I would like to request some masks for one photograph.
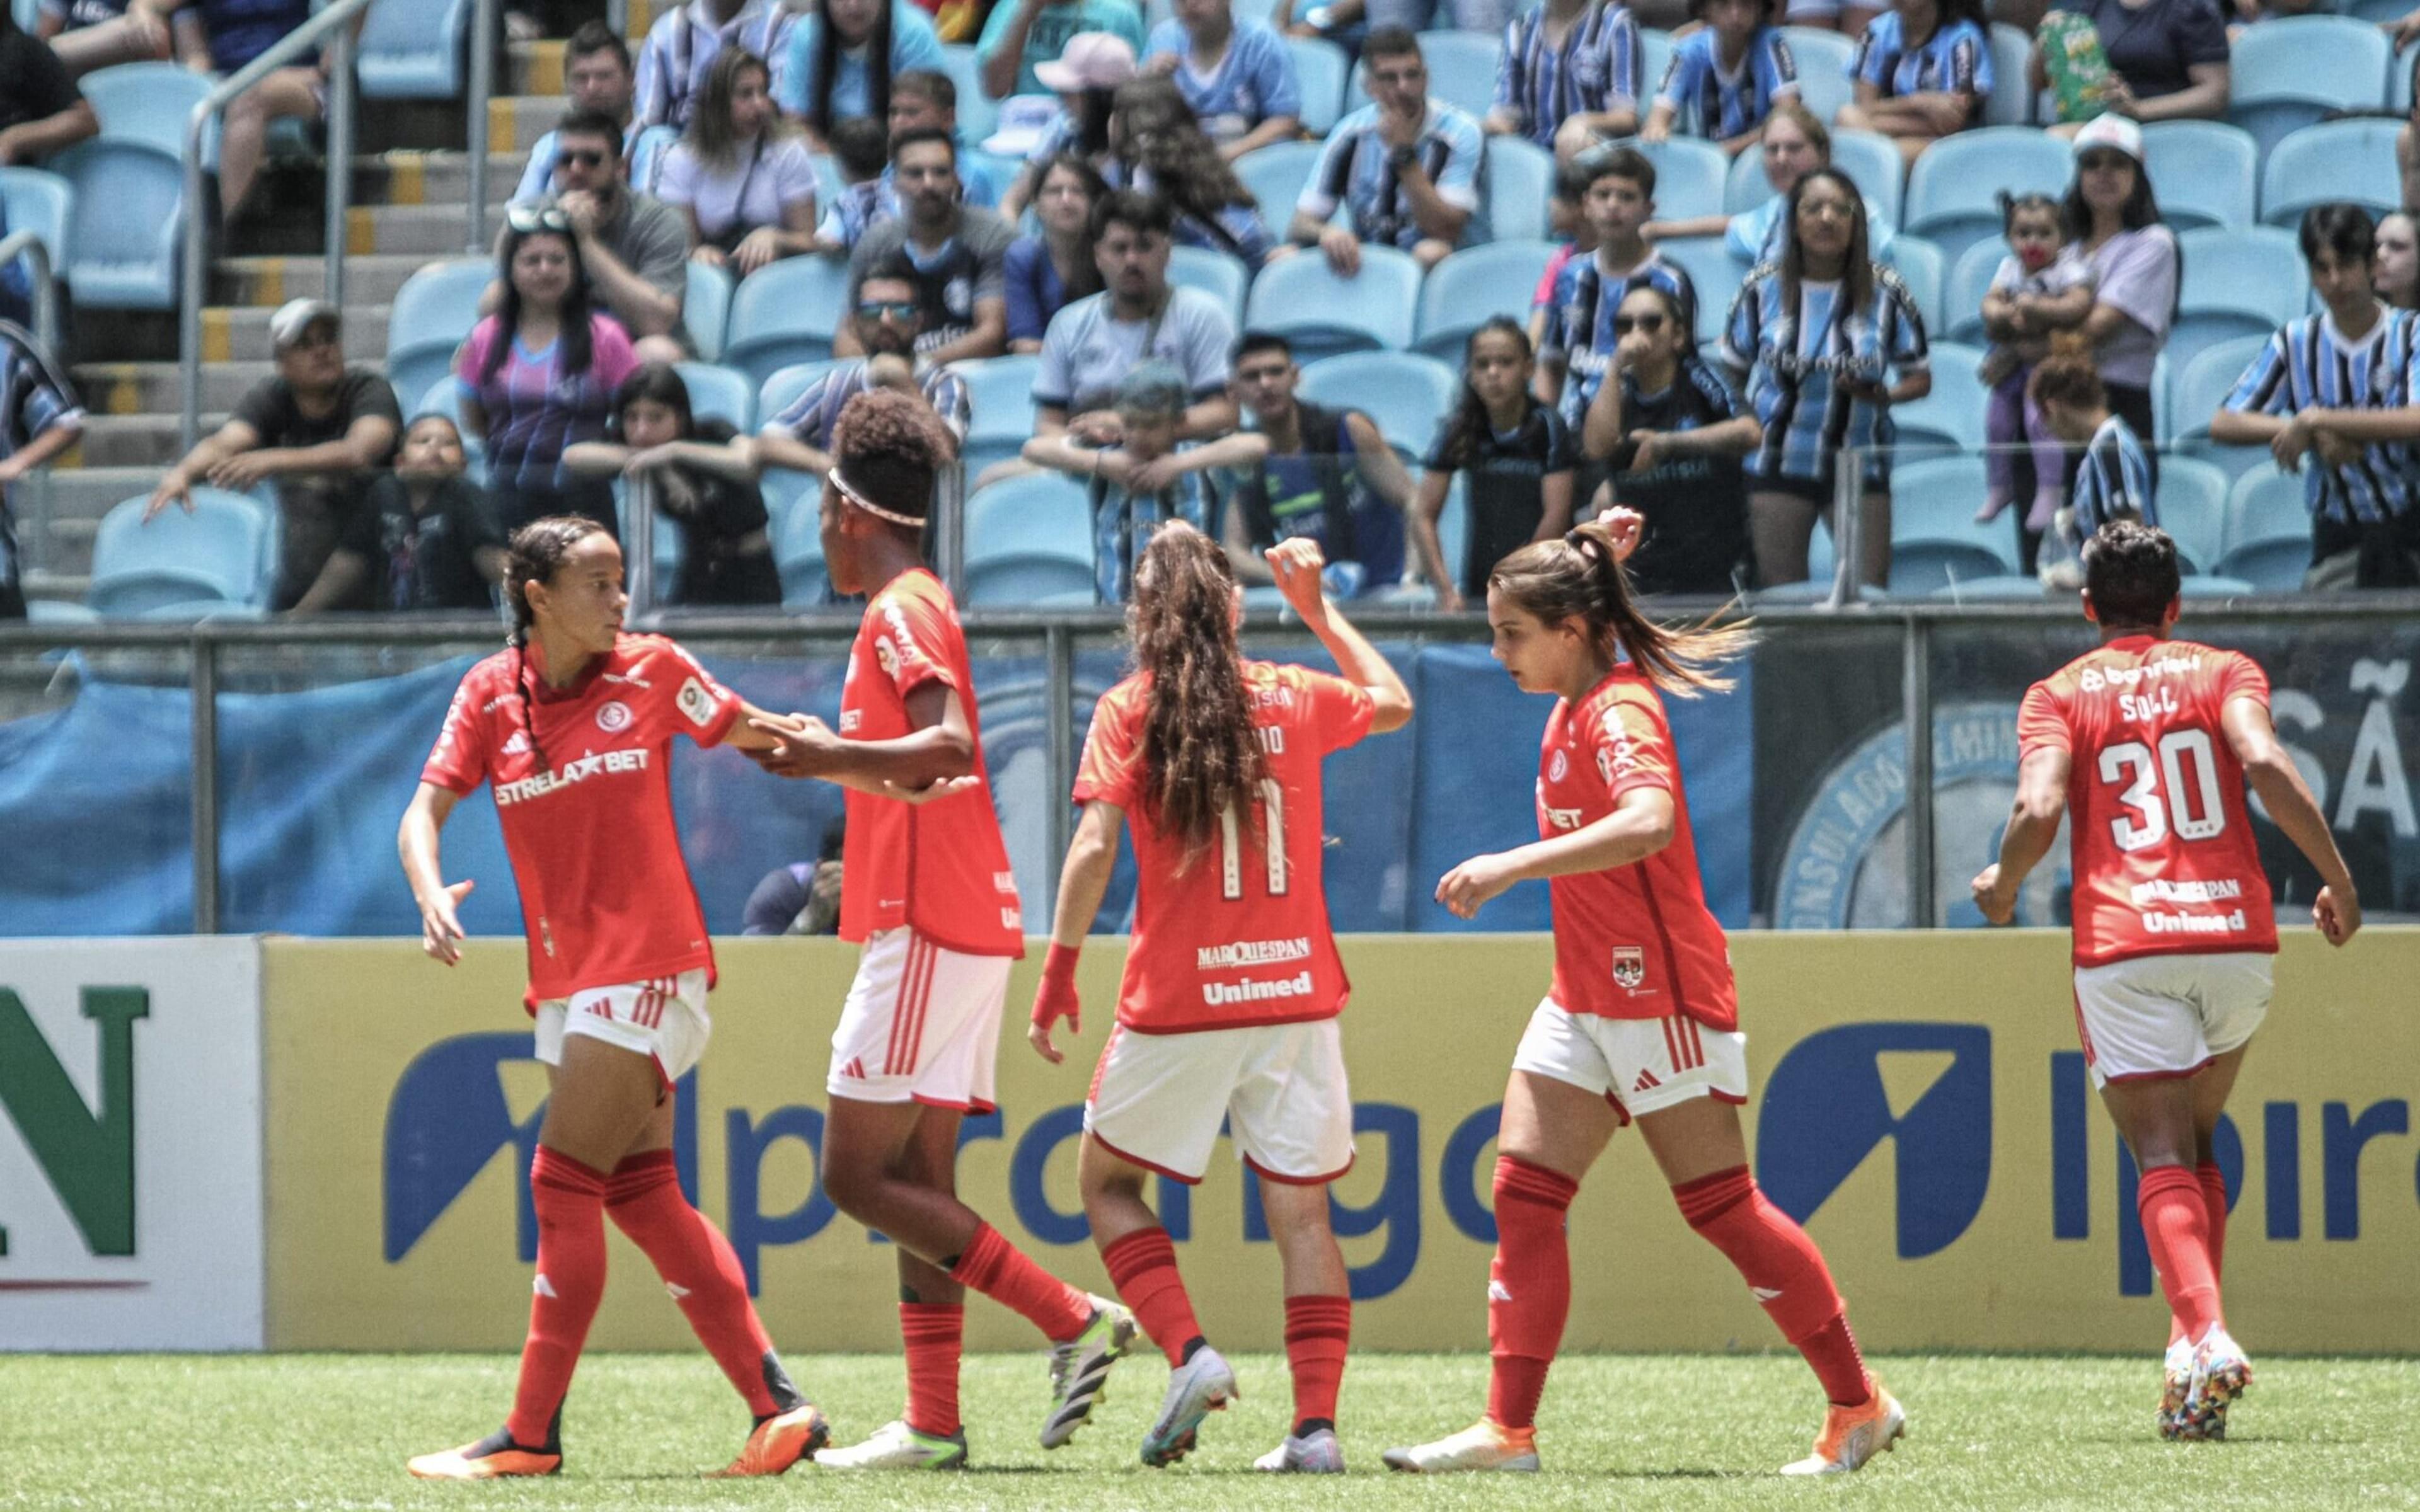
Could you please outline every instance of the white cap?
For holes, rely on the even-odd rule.
[[[281,306],[271,317],[269,329],[274,348],[283,350],[299,341],[312,324],[324,320],[341,326],[341,314],[335,307],[324,301],[306,298],[293,300]]]
[[[2118,114],[2103,114],[2094,118],[2083,127],[2073,141],[2073,153],[2079,159],[2095,148],[2113,148],[2124,154],[2139,165],[2145,161],[2141,127],[2132,118]]]
[[[996,131],[981,144],[982,150],[998,156],[1022,158],[1030,155],[1055,120],[1063,113],[1060,101],[1053,96],[1029,95],[1013,97],[1001,101]]]

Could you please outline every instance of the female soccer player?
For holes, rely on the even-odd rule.
[[[1537,1470],[1534,1416],[1568,1312],[1571,1284],[1563,1217],[1580,1181],[1620,1126],[1636,1121],[1689,1225],[1730,1259],[1786,1338],[1807,1358],[1832,1404],[1813,1454],[1784,1468],[1793,1475],[1854,1472],[1904,1432],[1902,1410],[1866,1371],[1828,1271],[1812,1240],[1762,1196],[1751,1177],[1737,1110],[1749,1090],[1725,935],[1705,905],[1681,777],[1658,688],[1684,695],[1727,686],[1714,668],[1745,645],[1742,627],[1668,631],[1639,613],[1620,562],[1637,545],[1638,517],[1620,512],[1515,553],[1494,569],[1487,594],[1495,654],[1522,689],[1559,697],[1545,729],[1537,790],[1540,841],[1461,863],[1439,881],[1436,899],[1466,919],[1518,880],[1551,879],[1556,959],[1552,986],[1524,1032],[1504,1097],[1494,1192],[1499,1235],[1489,1288],[1493,1368],[1488,1412],[1476,1426],[1437,1442],[1387,1453],[1388,1466],[1412,1471]]]
[[[537,1057],[549,1066],[551,1091],[530,1175],[539,1234],[535,1296],[514,1405],[503,1429],[474,1444],[410,1460],[412,1475],[439,1480],[551,1474],[561,1469],[561,1408],[605,1283],[607,1216],[646,1255],[757,1420],[729,1475],[778,1474],[826,1442],[826,1422],[787,1378],[749,1299],[739,1263],[722,1234],[681,1195],[673,1157],[674,1084],[699,1061],[711,1027],[705,1004],[715,968],[704,919],[678,844],[667,778],[674,735],[748,748],[773,744],[742,718],[765,717],[728,691],[673,640],[624,633],[623,558],[611,534],[588,517],[552,517],[528,523],[511,537],[504,585],[515,621],[511,647],[473,667],[459,687],[398,834],[400,856],[423,918],[425,951],[449,966],[458,959],[458,904],[473,885],[442,881],[438,835],[458,799],[491,782],[524,913]]]
[[[2102,645],[2029,689],[2021,707],[2019,792],[1996,862],[1974,878],[1973,897],[1990,923],[2009,923],[2023,879],[2044,857],[2071,807],[2075,1012],[2087,1065],[2141,1173],[2137,1200],[2144,1235],[2173,1314],[2158,1426],[2166,1439],[2224,1438],[2227,1405],[2251,1382],[2251,1365],[2225,1325],[2219,1291],[2228,1198],[2212,1141],[2225,1103],[2271,999],[2277,923],[2244,799],[2246,783],[2321,879],[2311,917],[2332,946],[2346,944],[2362,923],[2358,895],[2325,819],[2271,722],[2266,675],[2244,655],[2172,638],[2180,607],[2179,565],[2171,538],[2136,521],[2105,524],[2084,548],[2085,613],[2101,627]]]
[[[1342,1472],[1333,1417],[1351,1323],[1347,1275],[1329,1225],[1327,1186],[1352,1165],[1352,1111],[1336,1022],[1350,991],[1331,937],[1322,883],[1322,757],[1409,720],[1412,702],[1396,672],[1323,595],[1318,543],[1296,537],[1264,552],[1286,600],[1334,657],[1343,676],[1244,659],[1235,641],[1240,594],[1222,548],[1190,526],[1164,526],[1143,551],[1128,618],[1138,668],[1098,702],[1074,795],[1084,810],[1063,870],[1053,934],[1028,1038],[1052,1064],[1064,1058],[1050,1038],[1057,1019],[1078,1026],[1077,958],[1115,865],[1121,826],[1131,814],[1140,889],[1116,1018],[1087,1100],[1078,1177],[1087,1216],[1110,1276],[1172,1368],[1164,1406],[1140,1448],[1145,1464],[1167,1465],[1191,1450],[1202,1419],[1237,1392],[1234,1375],[1197,1324],[1168,1236],[1141,1196],[1150,1172],[1198,1184],[1224,1119],[1241,1158],[1264,1178],[1261,1197],[1281,1257],[1295,1411],[1292,1433],[1256,1466],[1265,1471]]]
[[[779,745],[763,764],[782,775],[818,778],[847,786],[841,935],[864,947],[833,1041],[821,1180],[836,1207],[897,1243],[909,1391],[905,1414],[859,1447],[819,1454],[817,1464],[837,1469],[956,1468],[967,1461],[957,1393],[965,1288],[971,1287],[1026,1316],[1053,1342],[1053,1401],[1039,1439],[1045,1449],[1064,1445],[1085,1420],[1136,1330],[1127,1309],[1056,1280],[954,1196],[954,1168],[962,1114],[992,1109],[997,1041],[1010,964],[1024,953],[1019,903],[988,788],[968,650],[950,593],[923,564],[920,542],[936,477],[954,453],[949,435],[922,401],[887,389],[854,397],[838,417],[821,504],[821,538],[834,591],[869,599],[845,678],[838,732],[801,715],[760,725]]]

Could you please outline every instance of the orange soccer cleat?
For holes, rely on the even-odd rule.
[[[1858,1470],[1877,1455],[1889,1451],[1906,1431],[1906,1416],[1900,1404],[1869,1375],[1871,1395],[1866,1403],[1851,1408],[1831,1405],[1811,1456],[1783,1467],[1782,1473],[1792,1475],[1845,1474]]]
[[[823,1447],[830,1440],[828,1422],[811,1402],[797,1407],[757,1423],[737,1458],[716,1476],[721,1478],[778,1475]]]
[[[408,1471],[415,1478],[437,1480],[477,1480],[510,1477],[551,1475],[560,1472],[563,1459],[559,1441],[551,1433],[549,1443],[536,1449],[515,1443],[508,1429],[500,1429],[486,1439],[456,1449],[416,1457],[408,1461]]]

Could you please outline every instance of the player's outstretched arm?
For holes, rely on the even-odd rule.
[[[459,960],[459,943],[465,936],[456,910],[475,885],[468,880],[448,886],[442,879],[439,856],[439,833],[458,798],[455,793],[434,784],[422,782],[400,825],[397,842],[400,859],[422,917],[425,952],[449,966]]]
[[[1374,702],[1371,732],[1381,734],[1402,728],[1411,718],[1414,707],[1407,688],[1389,663],[1345,618],[1326,595],[1322,585],[1323,555],[1318,542],[1298,536],[1280,543],[1264,554],[1289,606],[1336,660],[1341,677],[1363,688]]]
[[[754,733],[771,738],[771,745],[751,751],[761,766],[780,776],[814,778],[886,796],[901,795],[896,790],[918,792],[953,779],[974,777],[975,742],[961,699],[945,683],[928,680],[907,694],[906,710],[913,729],[908,735],[884,740],[864,741],[843,738],[813,716],[764,717],[744,721]]]
[[[1052,1041],[1052,1026],[1063,1017],[1071,1033],[1079,1032],[1080,1005],[1073,977],[1083,941],[1093,927],[1115,865],[1124,815],[1117,806],[1096,798],[1086,805],[1063,868],[1049,946],[1027,1035],[1035,1051],[1053,1065],[1063,1062],[1064,1055]]]
[[[2318,872],[2323,885],[2313,905],[2314,923],[2333,945],[2343,946],[2359,929],[2362,918],[2357,892],[2323,813],[2276,734],[2269,710],[2258,698],[2229,698],[2222,711],[2222,727],[2230,748],[2242,764],[2248,783],[2271,817]]]
[[[1611,813],[1581,828],[1505,852],[1473,857],[1450,871],[1438,883],[1435,897],[1459,918],[1473,918],[1482,905],[1518,882],[1610,870],[1648,858],[1669,844],[1676,831],[1677,810],[1671,793],[1662,788],[1639,787],[1623,795]]]
[[[1970,885],[1974,899],[1988,922],[2000,926],[2012,921],[2017,892],[2026,875],[2045,857],[2054,842],[2064,812],[2071,759],[2068,750],[2043,747],[2026,755],[2020,767],[2017,795],[1996,862],[1978,874]]]

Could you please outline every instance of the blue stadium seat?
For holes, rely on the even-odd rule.
[[[838,363],[835,359],[789,365],[776,371],[762,383],[756,398],[754,429],[760,429],[768,424],[810,386]]]
[[[2236,480],[2228,494],[2225,554],[2216,565],[2219,575],[2243,579],[2271,593],[2298,591],[2311,560],[2311,520],[2305,502],[2304,479],[2281,471],[2265,460]]]
[[[1775,191],[1764,171],[1761,151],[1753,145],[1731,159],[1726,178],[1723,213],[1733,216],[1751,210],[1774,196]]]
[[[689,390],[693,419],[701,421],[714,419],[727,422],[743,435],[753,432],[757,386],[742,374],[728,367],[702,362],[683,362],[675,365]]]
[[[2266,335],[2239,337],[2205,347],[2180,368],[2172,389],[2166,434],[2179,440],[2208,437],[2211,418],[2235,389],[2242,376],[2266,345]]]
[[[1925,398],[1892,407],[1891,417],[1899,442],[1906,449],[1927,444],[1971,450],[1984,444],[1985,409],[1988,394],[1976,373],[1984,352],[1979,348],[1950,342],[1931,343],[1929,355],[1933,387]]]
[[[1828,124],[1840,107],[1854,100],[1854,85],[1846,72],[1854,55],[1855,42],[1836,31],[1787,25],[1781,31],[1792,51],[1800,83],[1802,103],[1820,119]]]
[[[1358,273],[1350,279],[1338,275],[1319,255],[1295,255],[1271,265],[1257,277],[1248,302],[1248,326],[1286,335],[1304,363],[1342,352],[1372,349],[1402,350],[1410,346],[1421,276],[1418,265],[1409,255],[1390,248],[1364,245]]]
[[[176,306],[184,213],[182,168],[178,157],[138,141],[87,140],[51,159],[50,166],[69,180],[71,190],[67,262],[61,270],[73,291],[74,304],[86,308],[168,310]]]
[[[985,94],[981,82],[981,69],[974,46],[963,43],[949,43],[942,45],[943,70],[952,80],[956,89],[956,120],[962,138],[970,144],[980,143],[993,133],[999,116],[999,104]]]
[[[2247,131],[2223,122],[2201,119],[2153,122],[2143,128],[2147,169],[2164,222],[2180,233],[2199,226],[2248,227],[2256,224],[2258,147]]]
[[[1168,279],[1175,286],[1196,289],[1216,299],[1233,322],[1240,327],[1251,271],[1237,256],[1217,249],[1179,245],[1172,249]]]
[[[69,225],[71,221],[72,193],[66,179],[47,170],[25,167],[0,167],[0,209],[8,235],[29,230],[37,234],[49,255],[54,271],[63,271],[67,261]]]
[[[1487,137],[1483,151],[1482,184],[1483,209],[1489,239],[1503,241],[1526,240],[1551,235],[1549,204],[1555,169],[1553,156],[1526,139],[1508,134]]]
[[[657,125],[642,130],[628,150],[631,166],[630,183],[644,193],[654,193],[658,189],[663,162],[670,149],[679,139],[678,129],[669,125]]]
[[[1639,31],[1640,80],[1639,108],[1642,121],[1652,107],[1652,100],[1664,83],[1677,42],[1671,32],[1657,28],[1642,26]]]
[[[1683,238],[1657,243],[1657,255],[1680,267],[1689,275],[1697,300],[1695,337],[1700,345],[1718,341],[1746,270],[1730,255],[1722,237]]]
[[[380,0],[370,8],[358,42],[357,78],[361,94],[369,99],[454,100],[463,96],[465,54],[472,8],[469,0]]]
[[[1896,231],[1903,217],[1905,161],[1893,141],[1875,132],[1842,129],[1832,132],[1832,165],[1848,177],[1858,188],[1874,210],[1879,211]],[[1754,156],[1752,149],[1742,157]]]
[[[1922,238],[1903,235],[1894,239],[1885,261],[1906,285],[1923,320],[1928,336],[1943,324],[1941,312],[1947,270],[1944,249]]]
[[[787,257],[764,267],[739,283],[733,301],[722,362],[747,374],[752,384],[760,384],[773,372],[791,363],[828,358],[844,316],[849,280],[845,262],[819,255]]]
[[[386,363],[387,378],[398,395],[423,393],[451,372],[455,351],[477,323],[479,300],[495,276],[495,264],[487,258],[464,258],[428,263],[413,273],[397,292],[390,312]]]
[[[1989,27],[1989,48],[1996,87],[1984,100],[1984,124],[1990,126],[2024,126],[2031,124],[2030,91],[2025,86],[2034,39],[2024,28],[1995,21]]]
[[[1658,145],[1639,141],[1632,144],[1655,165],[1657,177],[1654,197],[1657,219],[1674,220],[1721,215],[1730,162],[1718,146],[1698,138],[1676,135]]]
[[[1422,284],[1415,349],[1459,367],[1468,335],[1488,319],[1501,314],[1526,325],[1535,286],[1557,250],[1556,244],[1545,240],[1499,240],[1453,253],[1432,269]]]
[[[1492,104],[1503,42],[1502,31],[1436,31],[1422,34],[1419,41],[1429,74],[1429,91],[1432,97],[1458,106],[1477,117],[1483,117]],[[1356,68],[1348,85],[1344,107],[1347,113],[1370,102],[1360,69]]]
[[[2388,68],[2387,112],[2399,118],[2408,116],[2412,104],[2414,69],[2420,68],[2420,43],[2398,51],[2390,60]],[[2412,8],[2408,0],[2390,0],[2395,4],[2407,9]]]
[[[100,120],[101,136],[108,140],[136,142],[152,146],[181,161],[186,127],[193,108],[207,97],[214,81],[176,62],[158,61],[117,65],[89,72],[79,81],[79,86]],[[215,125],[205,143],[205,163],[214,162]]]
[[[2189,456],[2170,455],[2162,457],[2154,496],[2158,524],[2175,542],[2187,573],[2199,574],[2213,568],[2222,558],[2229,479],[2219,467]]]
[[[1957,590],[1963,583],[2009,577],[2014,564],[2006,553],[1967,540],[1918,537],[1894,540],[1886,589],[1891,596],[1931,596]]]
[[[1039,364],[1038,356],[1014,355],[981,361],[954,363],[953,370],[967,383],[971,421],[964,450],[965,469],[970,481],[990,465],[1017,455],[1024,441],[1034,434],[1036,423],[1032,390]]]
[[[173,506],[147,525],[142,518],[148,499],[135,496],[113,507],[101,521],[94,540],[92,582],[86,598],[90,608],[106,617],[135,617],[174,605],[201,604],[265,607],[271,588],[268,570],[273,524],[272,511],[250,497],[199,486],[192,490],[194,509],[191,516]]]
[[[2414,0],[2351,0],[2343,7],[2343,12],[2359,20],[2379,23],[2399,20],[2414,8]]]
[[[812,490],[814,479],[784,470],[770,470],[761,483],[770,516],[777,574],[782,585],[783,609],[794,610],[811,609],[830,603],[830,584],[821,540],[819,493]]]
[[[1978,524],[1973,517],[1986,492],[1986,469],[1979,455],[1913,459],[1894,467],[1892,477],[1892,535],[1894,557],[1904,548],[1919,543],[1951,544],[1986,554],[1997,563],[1991,571],[2016,573],[2013,535],[2003,519]],[[1981,575],[1961,565],[1957,569],[1962,577]],[[1893,592],[1901,591],[1894,569]]]
[[[2000,242],[1985,241],[1972,245],[1962,255],[1944,286],[1938,327],[1927,328],[1942,338],[1977,346],[1987,344],[1981,310],[1982,301],[2008,250]]]
[[[2228,119],[2252,133],[2265,156],[2292,132],[2317,123],[2335,112],[2378,110],[2385,100],[2390,44],[2379,27],[2339,16],[2315,15],[2270,20],[2245,29],[2231,46]]]
[[[1090,603],[1095,600],[1091,507],[1087,491],[1073,480],[1049,472],[1012,478],[979,489],[968,500],[966,524],[967,600],[970,605],[1014,607]]]
[[[692,260],[687,264],[687,282],[681,316],[691,343],[700,357],[710,362],[720,360],[725,344],[730,308],[737,290],[732,274],[725,270]]]
[[[2365,206],[2376,217],[2399,208],[2402,195],[2394,154],[2400,121],[2370,118],[2329,121],[2296,131],[2272,147],[2263,170],[2260,218],[2267,225],[2297,229],[2305,209],[2318,203],[2349,200]]]
[[[1283,237],[1298,201],[1324,148],[1317,142],[1290,142],[1270,145],[1247,153],[1233,162],[1233,167],[1248,191],[1253,195],[1271,232]]]
[[[1302,398],[1328,407],[1357,409],[1371,417],[1393,449],[1415,466],[1427,453],[1440,421],[1457,401],[1460,384],[1456,370],[1435,359],[1410,352],[1356,352],[1326,358],[1305,366],[1298,393]]]
[[[1952,260],[1976,241],[2001,237],[2004,219],[1995,196],[2002,191],[2062,195],[2073,173],[2070,145],[2030,128],[1993,127],[1961,132],[1932,143],[1915,162],[1908,177],[1902,224],[1906,232],[1931,239]]]
[[[2205,229],[2188,232],[2179,239],[2183,269],[2178,313],[2164,351],[2181,372],[2200,351],[2235,338],[2265,336],[2304,312],[2307,297],[2305,270],[2294,234],[2264,225],[2240,230]]]
[[[1345,109],[1343,102],[1353,64],[1342,47],[1324,39],[1285,37],[1281,39],[1295,66],[1302,100],[1301,125],[1314,136],[1326,137]]]

